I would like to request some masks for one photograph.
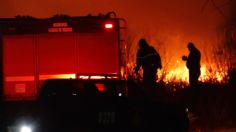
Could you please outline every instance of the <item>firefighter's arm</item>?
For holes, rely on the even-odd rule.
[[[159,69],[162,69],[162,65],[161,58],[159,54],[157,54],[158,58],[159,65],[158,66]]]
[[[162,69],[162,64],[160,63],[159,69]]]
[[[141,66],[140,62],[137,57],[136,67],[134,69],[135,73],[139,73],[138,72]]]
[[[138,52],[136,58],[136,67],[134,69],[135,73],[139,73],[138,72],[141,66],[142,60],[142,58],[139,51]]]
[[[138,72],[140,68],[141,67],[136,66],[134,69],[135,73],[138,74]]]
[[[188,57],[186,56],[182,56],[182,60],[185,61],[189,60],[188,59]]]

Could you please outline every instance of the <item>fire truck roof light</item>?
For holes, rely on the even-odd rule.
[[[113,23],[106,23],[105,25],[105,29],[112,29],[113,27]]]

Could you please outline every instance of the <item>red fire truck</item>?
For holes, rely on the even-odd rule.
[[[101,78],[105,76],[115,78],[123,78],[126,67],[125,58],[125,44],[124,37],[122,33],[125,28],[125,20],[116,17],[115,13],[111,12],[105,15],[92,16],[72,17],[65,15],[55,15],[53,18],[39,19],[27,16],[18,16],[14,18],[0,18],[0,32],[1,68],[0,81],[2,91],[1,95],[5,101],[30,100],[35,100],[43,82],[48,79],[57,79],[66,78],[70,79],[81,78]]]

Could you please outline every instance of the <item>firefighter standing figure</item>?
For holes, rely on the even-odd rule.
[[[184,57],[183,55],[182,60],[186,61],[186,65],[189,71],[189,83],[191,87],[196,87],[196,86],[198,83],[198,79],[201,73],[200,68],[200,63],[201,55],[200,51],[196,48],[192,42],[189,42],[187,47],[190,52],[188,56],[189,57],[185,56]]]
[[[154,48],[147,43],[145,39],[140,39],[138,45],[139,43],[139,49],[137,53],[136,64],[137,65],[135,69],[137,75],[140,68],[141,66],[143,70],[143,83],[146,85],[151,86],[155,86],[157,78],[157,70],[162,68],[161,60],[160,56]]]

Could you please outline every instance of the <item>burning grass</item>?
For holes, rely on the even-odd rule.
[[[166,36],[165,34],[161,34],[157,32],[156,35],[154,32],[152,36],[157,36],[160,38],[151,38],[150,35],[146,37],[151,46],[157,49],[161,57],[163,69],[159,70],[157,75],[158,77],[158,82],[163,81],[166,83],[170,83],[173,82],[177,83],[181,82],[188,83],[188,70],[186,66],[186,62],[182,61],[181,57],[184,55],[188,55],[189,51],[187,49],[186,45],[189,41],[186,36],[181,36],[178,34],[171,36]],[[223,45],[225,40],[220,37],[213,40],[200,40],[196,38],[196,41],[194,42],[201,53],[201,73],[199,81],[204,82],[218,83],[222,83],[226,84],[229,80],[228,75],[228,71],[234,67],[234,62],[236,65],[236,59],[232,56],[232,52],[229,52],[229,49]],[[128,52],[128,73],[130,76],[134,76],[133,70],[135,66],[136,60],[136,54],[138,46],[137,45],[138,39],[136,39],[141,37],[136,36],[129,39],[127,48]],[[142,75],[142,71],[140,71],[140,75]]]
[[[142,37],[146,37],[149,43],[157,49],[161,56],[163,68],[158,71],[158,88],[164,89],[172,98],[175,101],[186,104],[189,108],[197,117],[194,121],[195,125],[196,125],[193,131],[211,131],[220,128],[236,128],[236,113],[235,115],[236,107],[235,103],[236,97],[236,69],[236,55],[235,48],[236,44],[235,29],[232,34],[231,29],[230,32],[225,31],[217,36],[211,38],[208,36],[198,36],[196,37],[184,35],[180,33],[176,34],[169,32],[150,31],[148,35],[143,34]],[[188,53],[186,45],[189,40],[194,40],[194,42],[201,52],[201,75],[199,79],[200,84],[196,90],[190,89],[188,85],[188,70],[185,63],[181,60],[181,56],[189,54]],[[135,66],[136,55],[138,38],[142,38],[137,35],[129,38],[127,50],[128,50],[128,74],[133,79],[142,79],[142,71],[140,71],[139,75],[136,75],[133,70]]]

